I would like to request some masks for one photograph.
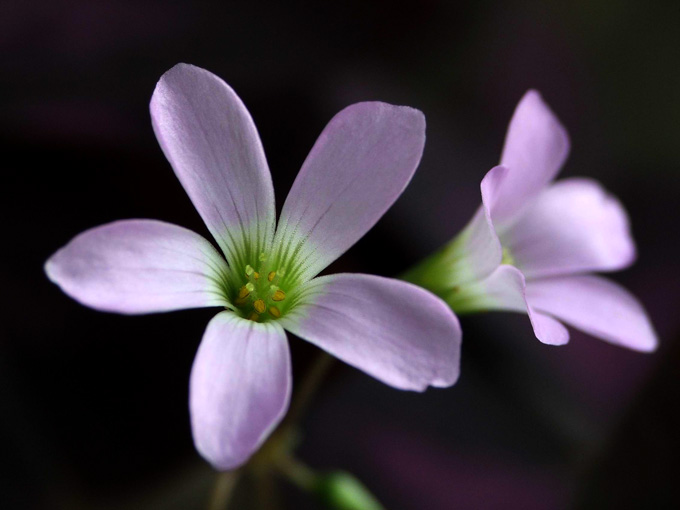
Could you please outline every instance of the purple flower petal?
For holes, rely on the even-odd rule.
[[[569,179],[558,182],[542,192],[534,203],[525,211],[520,219],[501,235],[503,245],[509,249],[518,267],[527,278],[567,274],[580,272],[614,270],[621,269],[631,264],[635,257],[635,246],[631,236],[627,216],[621,204],[604,190],[597,182],[584,179]]]
[[[634,296],[617,284],[601,277],[585,275],[548,278],[530,281],[527,286],[527,298],[533,306],[562,320],[592,335],[614,344],[640,351],[652,351],[656,349],[658,342],[656,334],[644,309]]]
[[[482,205],[461,235],[460,244],[452,251],[458,256],[449,263],[450,271],[456,275],[455,279],[449,279],[452,285],[458,285],[467,281],[483,279],[489,275],[502,263],[502,246],[494,227],[492,220],[491,212],[500,188],[507,177],[508,169],[500,165],[491,169],[485,176],[481,183]]]
[[[421,288],[398,280],[359,274],[339,274],[312,279],[302,291],[301,302],[280,321],[286,329],[320,347],[341,360],[396,388],[421,391],[428,386],[445,387],[454,384],[459,374],[461,332],[457,318],[442,300]]]
[[[259,136],[250,115],[237,95],[225,82],[208,71],[186,64],[178,64],[162,76],[155,89],[150,106],[154,131],[167,158],[202,218],[224,252],[230,265],[243,265],[260,253],[268,250],[273,236],[275,220],[274,196],[271,178]]]
[[[243,464],[259,447],[282,419],[289,405],[292,380],[290,354],[285,332],[277,322],[259,323],[243,319],[230,312],[222,312],[213,318],[207,328],[193,364],[190,381],[190,406],[192,430],[196,448],[216,469],[223,470],[233,469]]]
[[[400,107],[377,102],[367,102],[349,106],[334,117],[321,134],[306,160],[284,204],[275,240],[283,247],[283,266],[294,259],[294,272],[303,279],[311,278],[347,250],[371,228],[400,195],[414,173],[421,156],[425,139],[425,119],[420,111],[407,107]]]
[[[132,314],[138,314],[200,307],[229,305],[221,289],[221,282],[228,269],[224,260],[210,243],[198,234],[178,226],[154,220],[128,220],[114,222],[83,232],[54,254],[46,263],[45,270],[49,278],[70,296],[84,305],[104,311]]]
[[[472,304],[471,310],[501,310],[528,313],[535,335],[541,342],[552,345],[563,345],[569,341],[569,334],[566,328],[556,320],[534,309],[526,297],[526,284],[524,276],[517,268],[509,265],[500,265],[489,277],[479,282],[475,282],[461,288],[460,292],[465,294],[465,299]]]
[[[501,189],[492,209],[492,218],[497,227],[508,221],[537,195],[557,175],[569,152],[569,139],[566,131],[554,114],[544,102],[538,92],[530,90],[524,96],[518,105],[509,126],[501,159],[501,165],[509,168],[510,172]]]

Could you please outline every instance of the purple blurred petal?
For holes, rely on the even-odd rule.
[[[639,351],[654,351],[659,343],[656,334],[644,309],[634,296],[616,283],[600,277],[590,275],[547,278],[531,281],[527,284],[527,298],[533,306],[562,320],[581,330],[611,343]]]
[[[518,222],[512,225],[502,236],[503,245],[509,249],[518,267],[527,278],[568,274],[580,272],[614,270],[621,269],[631,264],[635,257],[635,245],[630,233],[628,218],[621,204],[604,190],[597,182],[585,179],[569,179],[560,181],[546,189],[524,213]]]
[[[528,313],[535,335],[541,342],[552,345],[563,345],[569,341],[569,334],[566,328],[556,320],[534,309],[526,298],[526,283],[523,274],[515,267],[508,265],[501,265],[485,280],[471,284],[474,294],[479,296],[478,303],[488,310],[502,310]]]
[[[457,318],[443,301],[419,287],[397,280],[363,274],[340,274],[315,278],[302,291],[301,302],[281,322],[286,329],[320,347],[341,360],[396,388],[421,391],[429,386],[444,387],[454,384],[458,377],[461,339],[461,332]]]
[[[154,220],[127,220],[110,223],[81,233],[51,257],[44,266],[48,277],[70,296],[84,305],[104,311],[132,314],[139,314],[209,306],[228,306],[220,284],[228,269],[224,260],[211,243],[196,233],[178,226]]]
[[[303,165],[284,205],[276,236],[277,244],[281,243],[285,263],[295,259],[293,272],[304,279],[311,278],[347,250],[372,227],[399,196],[411,178],[420,160],[425,140],[425,119],[420,111],[407,107],[400,107],[377,102],[366,102],[349,106],[337,114],[324,129]]]
[[[190,406],[192,430],[196,448],[216,469],[223,470],[233,469],[245,463],[266,439],[283,417],[289,405],[292,378],[289,348],[285,333],[279,324],[274,322],[258,323],[243,319],[230,312],[222,312],[213,318],[207,328],[193,364],[190,381]]]
[[[493,205],[496,201],[499,190],[503,182],[507,179],[508,169],[500,165],[491,169],[485,176],[480,185],[482,198],[482,205],[465,230],[469,233],[465,240],[463,249],[465,254],[464,258],[468,266],[467,270],[473,279],[483,279],[494,271],[500,264],[502,260],[502,246],[494,227],[491,214]]]
[[[538,92],[530,90],[524,96],[516,108],[508,129],[500,164],[510,169],[508,176],[505,180],[492,209],[492,218],[497,227],[508,221],[536,196],[558,173],[569,152],[569,139],[566,131],[554,114],[544,102]]]
[[[222,80],[208,71],[186,64],[178,64],[162,76],[155,89],[150,106],[154,131],[166,156],[202,218],[224,252],[230,264],[235,265],[248,249],[249,260],[269,248],[273,235],[275,216],[273,186],[259,136],[248,111],[233,90]]]

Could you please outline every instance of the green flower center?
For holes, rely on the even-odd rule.
[[[258,262],[253,265],[247,264],[242,272],[233,275],[231,302],[234,306],[236,311],[244,318],[257,322],[265,322],[277,319],[284,315],[290,302],[286,290],[281,285],[285,285],[284,277],[286,273],[285,269],[272,267],[268,262],[265,254],[260,254]]]
[[[502,259],[501,264],[510,265],[516,265],[516,262],[511,252],[507,247],[503,247],[502,250]]]

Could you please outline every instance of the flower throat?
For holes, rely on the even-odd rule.
[[[286,298],[286,292],[277,285],[285,273],[285,269],[274,270],[261,266],[257,271],[249,264],[245,266],[244,275],[247,282],[239,288],[232,301],[244,318],[257,322],[262,322],[280,318],[282,314],[282,308],[283,302]],[[259,259],[262,264],[266,259],[265,254],[261,254]]]

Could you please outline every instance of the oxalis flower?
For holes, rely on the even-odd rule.
[[[653,351],[657,345],[656,335],[642,306],[629,292],[614,282],[588,273],[596,271],[612,271],[628,267],[635,260],[635,246],[631,236],[627,216],[621,204],[592,179],[572,178],[552,183],[569,153],[569,140],[566,131],[536,91],[529,91],[520,102],[509,125],[500,165],[490,170],[481,182],[482,205],[466,228],[448,245],[408,273],[405,278],[432,290],[446,300],[455,312],[461,313],[489,310],[504,310],[528,313],[536,337],[544,343],[558,345],[568,343],[569,334],[562,321],[608,342],[639,351]]]
[[[225,308],[209,322],[193,364],[190,380],[190,410],[192,430],[197,450],[218,469],[232,469],[244,463],[278,424],[288,408],[291,391],[291,361],[284,328],[393,387],[421,391],[428,386],[451,386],[458,377],[461,334],[457,319],[442,300],[417,286],[396,280],[359,274],[316,275],[361,238],[397,199],[415,171],[424,147],[425,120],[418,110],[375,102],[354,104],[336,115],[321,134],[293,184],[276,227],[273,185],[260,140],[249,113],[233,90],[217,76],[196,67],[180,63],[160,78],[150,105],[155,134],[173,169],[224,255],[198,234],[172,224],[142,219],[115,222],[81,233],[46,262],[47,276],[78,302],[103,311],[137,314],[210,306]]]

